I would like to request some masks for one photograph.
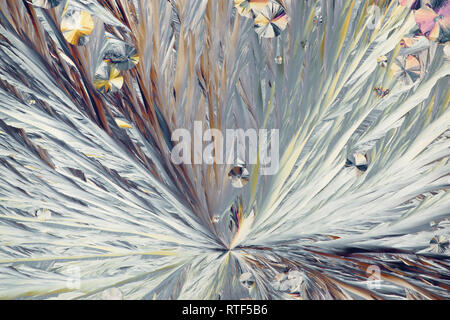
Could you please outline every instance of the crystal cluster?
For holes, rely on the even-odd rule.
[[[254,28],[257,34],[263,38],[271,38],[279,36],[286,27],[288,23],[288,18],[285,9],[278,1],[272,0],[235,0],[234,3],[238,13],[243,16],[254,19]]]

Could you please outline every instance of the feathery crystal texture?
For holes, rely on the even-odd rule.
[[[59,5],[62,1],[63,0],[32,0],[32,4],[36,6],[41,7],[47,9],[49,9]]]
[[[0,299],[450,299],[450,162],[450,113],[448,29],[448,1],[276,0],[263,1],[205,0],[86,0],[54,1],[0,0]],[[173,134],[179,128],[191,134],[191,159],[197,158],[198,124],[202,130],[214,129],[226,136],[227,130],[278,130],[279,166],[273,175],[261,175],[265,157],[256,157],[256,163],[238,153],[239,163],[226,164],[210,161],[178,164],[172,161]],[[121,45],[109,46],[109,40]]]

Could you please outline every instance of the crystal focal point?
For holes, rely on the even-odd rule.
[[[433,237],[430,242],[430,248],[433,252],[442,254],[449,250],[450,246],[450,240],[446,237],[442,235],[437,235]]]
[[[241,188],[245,186],[248,183],[249,179],[249,173],[245,166],[238,165],[229,171],[228,176],[231,180],[231,183],[233,187],[237,188]]]
[[[245,288],[250,289],[254,287],[255,285],[255,278],[253,274],[249,272],[244,272],[246,273],[241,274],[240,279],[239,277],[240,282]]]
[[[106,43],[103,53],[103,60],[113,65],[117,69],[121,71],[128,70],[132,68],[138,64],[139,58],[136,48],[129,44],[125,42],[115,39],[109,39]]]
[[[73,45],[81,46],[87,43],[87,36],[91,34],[94,28],[94,22],[92,17],[89,12],[80,10],[76,8],[67,8],[63,14],[61,25],[61,31],[63,34],[66,41]]]
[[[120,90],[123,84],[123,78],[120,74],[120,71],[115,68],[111,65],[103,61],[98,68],[95,74],[94,79],[94,84],[95,88],[104,93],[113,92]]]

